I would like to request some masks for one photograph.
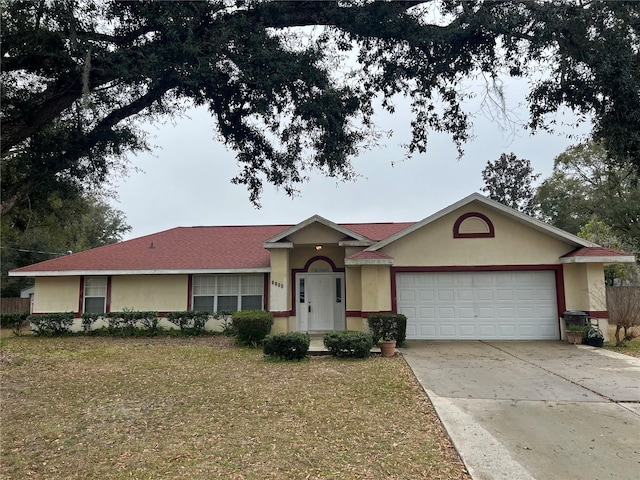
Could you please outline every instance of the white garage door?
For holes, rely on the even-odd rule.
[[[407,316],[407,339],[501,339],[506,340],[559,339],[559,332],[554,271],[506,271],[502,272],[472,272],[398,273],[396,278],[397,302],[398,312]]]

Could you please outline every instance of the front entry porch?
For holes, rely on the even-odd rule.
[[[296,330],[312,333],[319,333],[328,331],[345,329],[345,285],[343,272],[305,272],[296,274],[295,286],[296,316]]]

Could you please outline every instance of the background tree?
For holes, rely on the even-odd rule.
[[[548,115],[565,106],[593,120],[595,137],[601,140],[618,164],[640,166],[640,85],[638,3],[572,0],[485,1],[447,0],[377,2],[365,1],[276,2],[261,0],[215,0],[196,2],[41,0],[2,0],[1,65],[3,118],[2,139],[2,212],[6,213],[31,198],[44,182],[51,189],[81,188],[103,181],[128,153],[150,148],[140,124],[179,114],[190,104],[209,106],[220,140],[236,152],[241,171],[233,181],[248,186],[251,200],[257,205],[263,182],[269,182],[292,194],[311,168],[341,179],[353,177],[350,159],[378,140],[372,114],[378,101],[390,112],[397,95],[412,99],[411,137],[407,153],[426,151],[428,131],[448,131],[461,152],[472,122],[462,106],[467,93],[458,87],[460,80],[484,74],[489,79],[502,74],[534,78],[529,97],[531,128],[549,128]]]
[[[554,162],[554,169],[551,177],[543,181],[536,193],[536,199],[543,219],[556,226],[575,234],[593,219],[601,220],[610,227],[615,235],[633,244],[640,240],[640,185],[638,172],[629,166],[622,168],[610,157],[602,144],[590,142],[571,147],[557,157]]]
[[[637,252],[637,246],[630,244],[616,235],[611,227],[603,222],[602,220],[592,219],[579,230],[578,236],[592,242],[607,248],[627,252]],[[604,270],[605,284],[608,286],[633,284],[640,285],[640,268],[634,264],[615,264],[613,265],[605,265]]]
[[[556,158],[552,175],[541,183],[536,193],[536,199],[541,219],[553,225],[606,247],[624,251],[635,255],[640,259],[640,188],[639,177],[636,170],[629,166],[621,168],[609,155],[601,143],[589,142],[571,147]],[[638,282],[638,266],[626,265],[606,268],[606,277],[608,284],[613,284],[616,279],[623,282]]]
[[[1,296],[6,297],[19,296],[20,289],[31,284],[33,279],[21,277],[8,277],[7,272],[12,269],[64,255],[69,251],[76,252],[116,242],[132,228],[127,224],[123,213],[113,208],[104,200],[94,195],[62,198],[55,192],[50,194],[48,201],[49,208],[47,212],[16,208],[12,215],[3,216],[1,220],[1,281],[2,285]]]
[[[535,215],[535,190],[533,183],[539,178],[541,174],[534,174],[530,160],[517,158],[514,153],[500,155],[499,159],[493,162],[489,161],[482,173],[485,184],[482,190],[488,193],[490,198],[528,215]]]

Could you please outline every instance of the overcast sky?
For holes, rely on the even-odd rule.
[[[259,211],[251,204],[244,186],[231,184],[230,179],[239,171],[234,154],[214,139],[213,120],[205,109],[192,109],[188,118],[178,119],[175,125],[170,123],[148,128],[158,148],[152,154],[131,156],[131,165],[140,168],[139,172],[131,171],[128,177],[114,181],[119,199],[113,201],[113,205],[124,212],[132,230],[125,239],[141,236],[179,226],[222,225],[297,224],[316,213],[336,223],[361,222],[418,221],[482,188],[483,184],[481,172],[489,160],[495,160],[503,153],[515,153],[517,157],[530,159],[536,172],[542,174],[541,180],[550,175],[555,157],[577,141],[566,137],[570,134],[585,136],[591,128],[586,124],[576,130],[562,125],[555,134],[540,133],[533,135],[521,128],[513,129],[491,119],[482,111],[479,98],[466,104],[467,111],[475,112],[473,133],[475,138],[465,145],[465,156],[458,161],[455,147],[449,136],[435,133],[430,136],[428,153],[403,161],[405,152],[400,145],[410,139],[409,125],[410,117],[405,102],[399,102],[395,115],[380,114],[376,119],[380,128],[394,130],[394,136],[384,141],[385,145],[366,152],[353,161],[355,169],[362,177],[353,182],[337,182],[317,174],[300,187],[300,196],[293,198],[269,185],[265,186]],[[509,80],[505,85],[507,104],[514,119],[527,120],[526,109],[523,105],[526,93],[526,82]],[[560,123],[571,121],[573,116],[559,114],[554,118]]]

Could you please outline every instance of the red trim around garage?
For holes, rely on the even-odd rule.
[[[462,215],[458,218],[454,224],[453,231],[453,238],[495,238],[495,231],[494,226],[490,219],[486,216],[481,213],[475,212],[469,212]],[[465,233],[461,233],[459,229],[464,220],[474,217],[479,218],[485,222],[489,229],[489,232]]]
[[[391,267],[391,295],[392,311],[397,313],[397,295],[396,274],[404,272],[410,273],[431,272],[479,272],[502,271],[553,271],[555,275],[555,282],[557,301],[558,322],[560,331],[560,318],[566,309],[565,291],[564,286],[563,269],[562,265],[550,264],[552,265],[500,265],[478,266],[454,266],[432,267]]]
[[[603,319],[607,318],[608,320],[609,315],[608,311],[587,311],[584,313],[586,313],[591,317],[596,318]]]

